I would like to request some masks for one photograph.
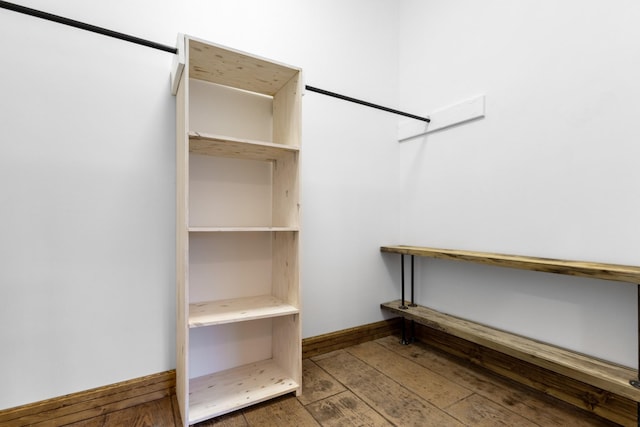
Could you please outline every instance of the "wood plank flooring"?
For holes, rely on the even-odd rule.
[[[310,426],[541,426],[547,427],[556,426],[616,426],[614,424],[508,380],[503,379],[422,343],[402,346],[396,336],[390,336],[303,360],[303,394],[298,397],[289,395],[198,424],[197,427]],[[75,427],[146,426],[178,426],[175,396],[162,399],[71,425]]]

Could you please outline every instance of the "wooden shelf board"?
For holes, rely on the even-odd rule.
[[[224,324],[242,321],[254,320],[295,314],[299,313],[299,309],[271,295],[262,295],[259,296],[193,303],[189,305],[189,319],[188,323],[190,328]]]
[[[189,391],[189,423],[192,424],[221,415],[279,396],[296,391],[299,385],[271,360],[267,360],[196,378],[190,380]]]
[[[384,246],[380,248],[381,252],[394,253],[427,257],[471,262],[496,266],[561,274],[640,284],[640,267],[614,264],[563,260],[543,258],[472,251],[443,249],[398,245],[396,246]]]
[[[288,155],[299,152],[299,147],[262,141],[234,138],[229,136],[206,134],[190,131],[189,134],[189,150],[191,153],[214,156],[269,161],[274,161]]]
[[[188,231],[193,233],[198,232],[266,232],[295,232],[299,231],[299,227],[275,227],[265,226],[243,227],[224,227],[202,226],[188,226]]]
[[[301,71],[300,69],[236,50],[202,41],[189,37],[189,77],[214,83],[272,96],[285,86],[288,81]]]
[[[636,370],[584,355],[514,334],[479,324],[439,312],[423,306],[411,307],[407,309],[400,309],[400,300],[381,304],[381,308],[426,326],[523,360],[549,370],[583,382],[624,397],[640,402],[640,391],[629,384],[629,380],[637,377]]]

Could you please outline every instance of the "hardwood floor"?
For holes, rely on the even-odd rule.
[[[616,425],[510,381],[501,378],[421,343],[403,346],[396,337],[390,336],[303,360],[303,394],[298,397],[289,395],[198,424],[197,427],[306,426],[515,426],[612,426]],[[146,426],[178,426],[176,398],[167,398],[70,425],[75,427]]]

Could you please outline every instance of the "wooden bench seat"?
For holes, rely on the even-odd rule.
[[[400,245],[401,246],[384,246],[380,248],[381,252],[393,253],[443,259],[462,261],[512,268],[561,274],[640,284],[640,267],[579,261],[572,261],[525,256],[509,255],[483,252],[432,248]]]

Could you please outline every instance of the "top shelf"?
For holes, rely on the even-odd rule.
[[[472,251],[444,249],[398,245],[396,246],[384,246],[380,248],[381,252],[394,253],[427,257],[471,262],[496,266],[569,275],[640,284],[640,267],[623,265],[553,259]]]
[[[202,42],[189,37],[189,74],[192,78],[272,96],[285,86],[290,79],[300,72],[300,69],[266,60],[262,58],[231,49]]]

